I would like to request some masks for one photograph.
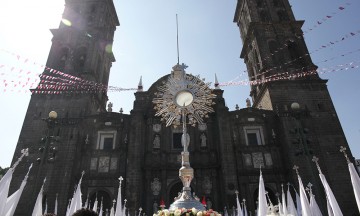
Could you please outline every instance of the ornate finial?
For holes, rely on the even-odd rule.
[[[141,75],[140,80],[138,86],[138,87],[137,91],[140,92],[144,91],[143,90],[142,77]]]
[[[123,108],[120,108],[119,112],[122,114],[123,112]]]
[[[237,190],[235,190],[235,194],[238,195],[239,193],[239,191]]]
[[[287,183],[288,189],[288,191],[291,184],[289,182]]]
[[[111,102],[109,102],[108,105],[108,109],[107,110],[108,112],[112,112],[113,103]]]
[[[349,158],[347,154],[346,153],[346,149],[348,148],[341,146],[340,147],[340,153],[341,151],[344,155],[348,164],[351,163]]]
[[[139,213],[140,212],[143,210],[141,206],[139,209]]]
[[[293,168],[293,170],[295,170],[297,175],[299,175],[298,169],[300,168],[296,165],[294,165]]]
[[[113,203],[116,203],[116,200],[114,198]]]
[[[121,176],[117,179],[120,181],[120,185],[122,183],[123,179],[123,177]]]
[[[215,89],[220,89],[219,86],[219,84],[218,79],[216,73],[215,76],[215,81],[214,85]]]
[[[236,104],[235,109],[238,110],[239,110],[239,106],[240,105]]]
[[[314,155],[312,161],[315,163],[318,170],[321,175],[322,173],[322,172],[319,165],[318,160],[319,162],[319,158],[318,158],[315,156]]]
[[[243,202],[245,206],[246,201],[245,197],[242,201],[243,201]]]

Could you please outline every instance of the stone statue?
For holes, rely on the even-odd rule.
[[[109,102],[107,111],[110,112],[112,112],[113,103],[111,102]]]
[[[201,147],[206,147],[207,143],[206,145],[207,139],[207,138],[205,134],[203,132],[200,137],[201,141]]]
[[[158,211],[158,205],[156,201],[154,201],[153,205],[153,209],[154,213],[157,213]]]
[[[251,107],[251,102],[249,98],[247,98],[246,101],[246,105],[248,108]]]
[[[160,136],[157,134],[156,133],[153,143],[153,148],[155,149],[159,149],[160,147]]]

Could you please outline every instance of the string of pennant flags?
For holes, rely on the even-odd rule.
[[[345,7],[343,5],[339,5],[341,6],[338,6],[337,10],[333,12],[328,14],[321,19],[317,20],[315,24],[311,27],[310,27],[303,31],[305,34],[310,32],[317,28],[325,22],[329,20],[330,19],[331,19],[336,15],[345,10]],[[348,2],[347,2],[343,4],[349,6],[352,4]]]
[[[234,81],[219,83],[219,86],[229,86],[250,85],[258,85],[273,81],[282,80],[290,80],[294,79],[313,75],[318,74],[323,74],[333,72],[343,71],[347,71],[352,69],[356,69],[360,67],[359,63],[360,61],[355,61],[357,62],[352,62],[345,64],[338,65],[328,68],[324,68],[316,70],[303,71],[299,72],[288,72],[278,73],[268,77],[264,79],[258,79],[250,81],[248,80]]]

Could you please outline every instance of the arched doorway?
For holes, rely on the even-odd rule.
[[[109,213],[113,203],[112,202],[111,198],[108,192],[102,190],[98,190],[91,195],[90,199],[90,203],[89,205],[92,210],[95,202],[95,199],[97,199],[98,203],[97,208],[97,212],[101,211],[100,210],[101,204],[102,201],[103,207],[103,216],[106,212],[106,209]]]

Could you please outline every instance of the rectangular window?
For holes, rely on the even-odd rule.
[[[115,143],[116,135],[116,131],[98,131],[98,139],[96,149],[106,150],[110,150],[115,149]]]
[[[106,137],[104,138],[103,149],[105,150],[109,150],[113,149],[113,137]]]
[[[249,132],[247,133],[248,145],[259,145],[257,135],[257,133],[253,133]]]
[[[265,144],[263,135],[262,131],[262,127],[258,126],[253,126],[249,127],[244,127],[245,136],[246,144],[246,145],[250,146],[263,145]]]

